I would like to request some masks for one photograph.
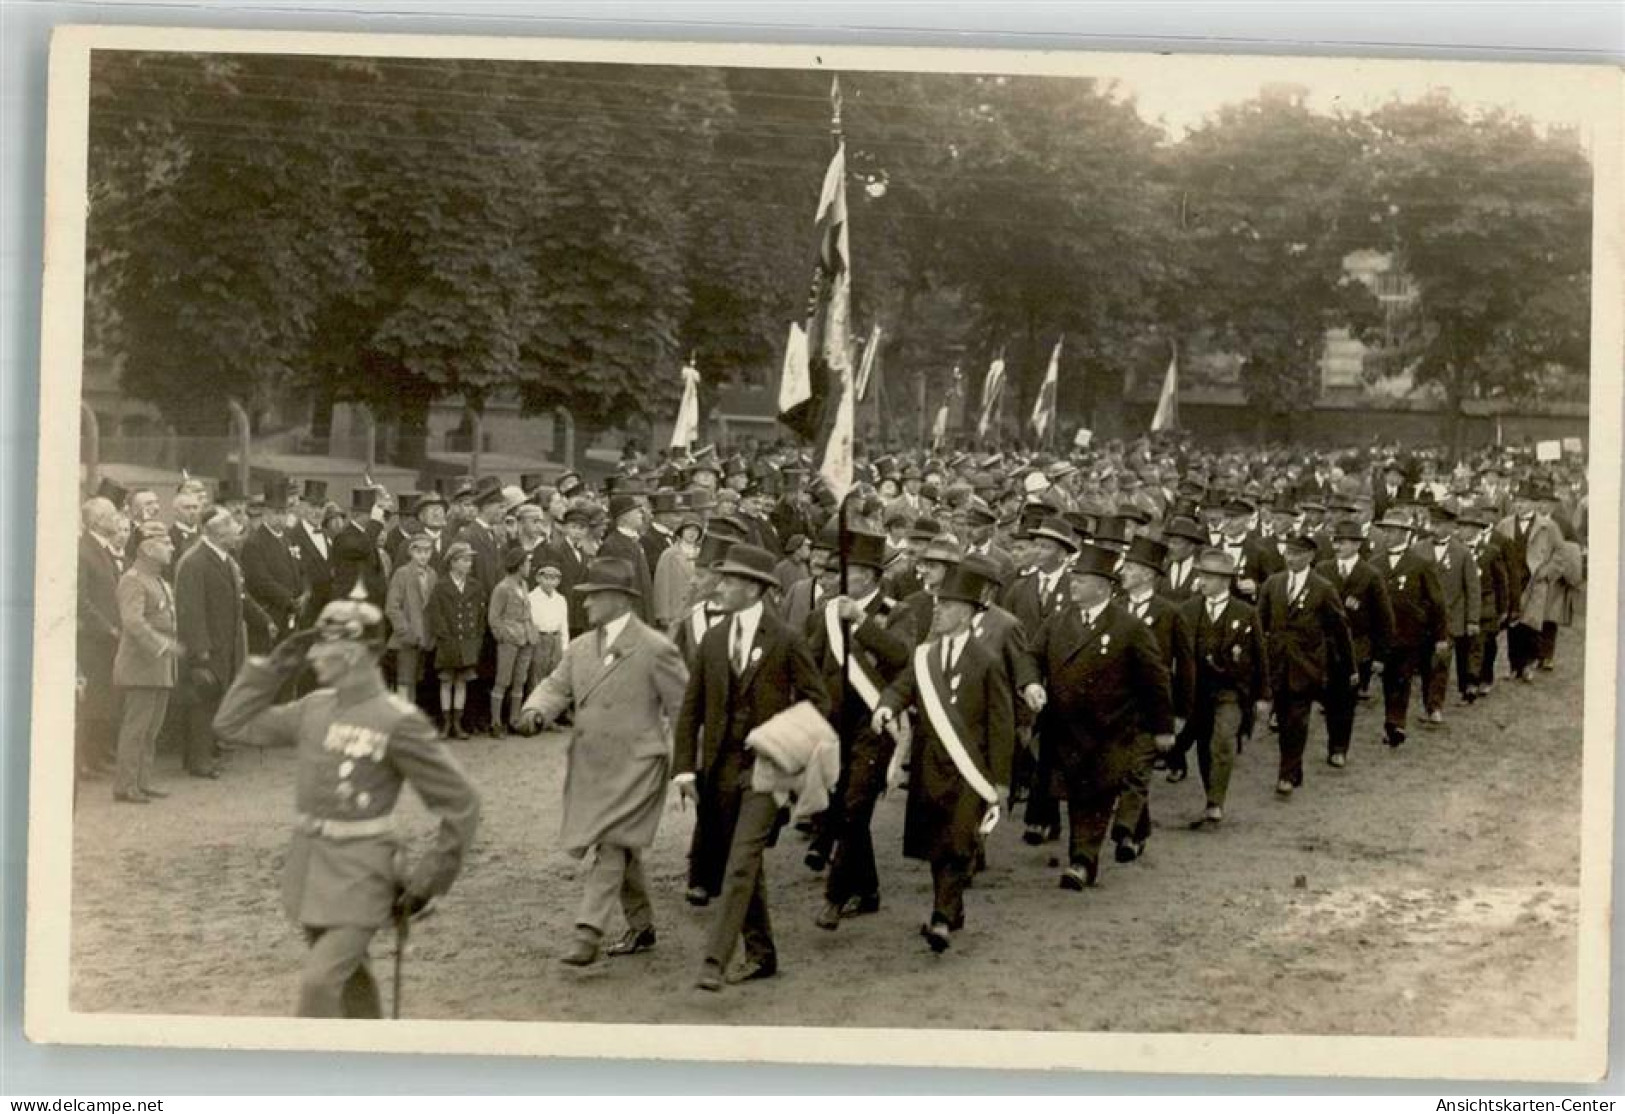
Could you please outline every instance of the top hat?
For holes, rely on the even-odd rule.
[[[778,587],[780,582],[774,571],[778,559],[767,550],[747,543],[736,543],[728,550],[727,554],[714,570],[720,576],[732,576],[755,581],[769,587]]]
[[[937,600],[951,600],[963,602],[977,608],[983,607],[986,588],[998,585],[989,569],[982,565],[967,566],[962,562],[950,565],[937,592]]]
[[[1098,516],[1084,511],[1062,511],[1060,516],[1071,528],[1079,540],[1086,540],[1092,537],[1095,531]]]
[[[301,499],[305,502],[315,504],[322,504],[327,499],[327,482],[322,480],[306,479],[303,484]]]
[[[847,565],[852,566],[868,567],[879,570],[884,568],[886,557],[886,538],[883,534],[854,530],[848,533]]]
[[[130,493],[121,485],[103,475],[100,479],[94,496],[109,500],[117,507],[123,507]]]
[[[1097,519],[1094,540],[1098,544],[1128,546],[1128,534],[1126,520],[1120,515],[1105,515]]]
[[[423,498],[418,492],[403,492],[397,499],[399,515],[403,517],[414,517],[417,513]]]
[[[1209,574],[1234,578],[1238,576],[1238,564],[1235,558],[1222,549],[1209,548],[1203,551],[1198,557],[1193,570],[1196,574]]]
[[[611,591],[641,598],[641,592],[637,585],[635,572],[631,563],[623,559],[611,557],[595,557],[589,562],[582,581],[575,586],[576,591],[584,595],[598,592]]]
[[[1076,553],[1079,547],[1073,530],[1065,520],[1057,516],[1044,519],[1027,533],[1030,539],[1047,539],[1061,546],[1070,553]]]
[[[526,492],[533,491],[546,483],[546,477],[544,473],[534,472],[521,472],[519,484]]]
[[[377,497],[376,489],[369,487],[352,488],[350,508],[352,512],[370,512],[375,505]]]
[[[1087,543],[1079,548],[1070,570],[1073,575],[1093,575],[1116,581],[1118,577],[1119,554],[1115,551],[1092,543]]]
[[[1163,542],[1145,535],[1138,535],[1133,539],[1124,555],[1124,560],[1138,563],[1159,572],[1163,569],[1169,548]]]
[[[714,568],[723,561],[730,549],[739,542],[732,537],[708,532],[702,539],[699,551],[695,560],[696,567],[709,570]]]

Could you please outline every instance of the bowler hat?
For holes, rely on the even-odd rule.
[[[969,553],[960,564],[962,569],[975,573],[991,583],[1002,587],[1008,580],[1013,569],[1013,564],[1007,556],[995,549],[985,553]]]
[[[1070,570],[1073,575],[1093,575],[1116,581],[1118,577],[1119,554],[1112,550],[1096,544],[1086,543],[1078,551]]]
[[[562,516],[562,522],[566,525],[590,525],[593,517],[592,512],[584,506],[572,506],[567,508]]]
[[[492,476],[481,479],[470,494],[476,506],[482,508],[493,503],[503,503],[506,497],[499,478]]]
[[[1313,552],[1319,549],[1317,540],[1312,534],[1301,532],[1295,532],[1287,535],[1282,541],[1285,547]]]
[[[944,534],[932,539],[919,556],[918,560],[950,564],[956,564],[963,556],[962,548],[953,536]]]
[[[709,532],[702,539],[695,563],[698,568],[710,570],[721,563],[731,548],[738,543],[737,539],[724,535]]]
[[[639,505],[638,500],[634,495],[623,493],[617,493],[610,496],[608,507],[608,515],[611,521],[617,521],[623,516],[637,509]]]
[[[1361,530],[1360,525],[1357,521],[1350,519],[1344,519],[1338,521],[1334,526],[1332,535],[1333,541],[1365,541],[1365,536]]]
[[[611,557],[595,557],[588,564],[583,581],[575,586],[576,591],[584,595],[599,592],[611,591],[641,598],[641,592],[636,583],[635,573],[631,563],[623,559]]]
[[[745,543],[736,543],[714,570],[720,576],[732,576],[754,581],[769,587],[777,587],[780,582],[774,572],[778,559],[767,550]]]
[[[913,522],[909,535],[912,540],[929,541],[935,538],[942,533],[942,525],[938,520],[928,517],[921,517]]]
[[[1124,561],[1132,561],[1160,572],[1166,560],[1168,549],[1165,543],[1145,535],[1139,535],[1134,538],[1124,555]]]
[[[1401,529],[1411,531],[1415,529],[1414,524],[1408,519],[1400,516],[1390,511],[1373,525],[1379,528]]]

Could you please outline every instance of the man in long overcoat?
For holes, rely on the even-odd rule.
[[[593,856],[577,915],[575,940],[560,961],[583,967],[597,961],[613,909],[618,902],[628,925],[623,936],[608,948],[609,955],[626,955],[651,949],[657,940],[641,852],[653,843],[665,801],[671,766],[671,731],[681,711],[689,674],[678,650],[666,636],[647,626],[632,611],[640,592],[634,568],[618,558],[596,558],[576,590],[585,596],[590,630],[572,640],[557,668],[530,693],[520,714],[520,727],[528,732],[569,708],[573,716],[560,840],[567,852],[576,857]]]

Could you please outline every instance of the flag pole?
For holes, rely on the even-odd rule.
[[[841,691],[835,726],[841,749],[845,750],[850,732],[849,709],[852,693],[850,673],[850,661],[852,650],[852,624],[845,617],[840,617],[839,628],[842,634]],[[848,598],[849,586],[849,559],[851,540],[848,512],[852,492],[843,493],[838,505],[837,544],[840,597]],[[842,103],[838,74],[832,77],[831,98],[832,113],[831,122],[832,155],[840,151],[845,141],[841,118]],[[855,383],[842,385],[842,390],[855,389]],[[850,270],[851,262],[849,258],[845,263]]]

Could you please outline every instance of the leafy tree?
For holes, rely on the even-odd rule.
[[[1447,400],[1447,431],[1454,445],[1459,440],[1461,403],[1469,398],[1524,398],[1541,394],[1555,367],[1583,378],[1587,366],[1590,277],[1591,170],[1584,152],[1568,135],[1541,135],[1530,121],[1496,111],[1475,118],[1441,94],[1419,102],[1390,104],[1371,115],[1372,145],[1385,207],[1381,214],[1400,269],[1414,281],[1420,294],[1393,366],[1410,368],[1418,382],[1440,384]]]

